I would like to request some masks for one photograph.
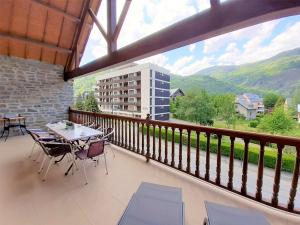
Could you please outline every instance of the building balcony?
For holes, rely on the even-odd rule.
[[[125,86],[114,88],[107,88],[105,89],[101,88],[97,89],[101,92],[110,91],[112,91],[126,90],[133,89],[140,89],[141,87],[141,86],[139,83],[138,85],[132,86]]]

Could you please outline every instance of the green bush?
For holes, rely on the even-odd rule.
[[[264,160],[264,166],[270,168],[275,168],[277,156],[277,149],[265,149]],[[282,162],[282,171],[293,172],[295,164],[295,157],[290,154],[283,153]],[[254,164],[258,164],[260,150],[258,145],[249,144],[249,154],[248,162]],[[244,144],[237,142],[235,142],[234,147],[234,158],[239,160],[243,159],[244,151]],[[228,137],[226,138],[222,138],[222,142],[221,153],[224,156],[230,156],[230,141]],[[217,139],[211,138],[210,143],[210,153],[217,153]],[[200,151],[206,151],[206,138],[204,134],[200,136]],[[197,143],[196,134],[195,132],[191,132],[191,147],[196,148]],[[180,137],[179,132],[175,131],[174,135],[174,139],[175,143],[180,143]],[[183,145],[187,145],[187,134],[183,132],[182,137],[182,141]],[[172,133],[169,129],[167,136],[168,141],[172,141]],[[165,135],[165,131],[163,128],[161,131],[162,139],[164,139]],[[158,128],[155,131],[155,136],[158,137],[159,135]],[[153,136],[153,130],[150,126],[150,135]],[[146,135],[146,128],[144,128]]]
[[[259,124],[260,123],[256,120],[252,120],[254,121],[250,121],[249,126],[252,128],[256,128]]]

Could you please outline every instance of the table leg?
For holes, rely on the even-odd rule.
[[[67,171],[66,170],[65,175],[66,177],[72,168],[73,166],[73,162],[69,167]]]
[[[19,128],[22,134],[23,136],[24,134],[22,128],[21,121],[19,119]]]
[[[4,127],[0,138],[1,139],[2,138],[5,132],[5,128]]]
[[[7,127],[7,134],[5,138],[5,143],[8,137],[9,137],[9,133],[10,127]]]

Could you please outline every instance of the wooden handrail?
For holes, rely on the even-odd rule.
[[[151,124],[158,126],[158,125],[162,126],[166,126],[170,128],[176,128],[186,130],[190,129],[190,130],[202,132],[206,133],[207,132],[218,135],[222,135],[226,136],[239,138],[244,139],[256,140],[261,142],[270,143],[270,139],[272,143],[293,146],[300,146],[300,139],[298,138],[286,136],[278,135],[274,135],[262,133],[257,133],[245,131],[234,130],[198,125],[192,125],[182,124],[171,122],[152,120]],[[107,118],[112,118],[126,120],[134,120],[137,122],[145,122],[146,119],[137,118],[129,117],[130,116],[115,115],[103,113],[97,113],[101,116]],[[83,113],[87,115],[95,115],[95,113],[71,109],[70,108],[70,112],[79,113]]]
[[[295,200],[297,195],[298,181],[300,170],[300,139],[298,138],[233,130],[216,128],[203,126],[180,124],[170,122],[151,120],[149,116],[145,119],[110,114],[89,112],[77,110],[69,108],[69,120],[78,123],[94,122],[98,126],[105,128],[113,127],[116,130],[112,138],[112,143],[128,150],[146,157],[147,161],[153,160],[180,171],[230,191],[267,205],[294,213],[300,214],[300,209],[295,207]],[[291,177],[290,190],[286,195],[288,198],[284,204],[280,202],[278,196],[282,183],[281,174],[284,162],[284,150],[285,146],[290,146],[294,147],[297,154],[295,158],[294,169],[290,166]],[[274,176],[273,183],[269,183],[273,189],[272,197],[267,200],[262,192],[264,174],[265,158],[265,147],[269,144],[278,147],[273,148],[277,154],[273,160]],[[256,157],[257,169],[255,188],[252,192],[247,189],[249,173],[248,170],[248,164],[253,162],[253,154],[251,140],[257,143]],[[237,175],[235,169],[239,164],[235,163],[235,158],[241,161],[241,168],[242,176],[240,180],[240,186],[236,188],[237,182],[233,182]],[[224,142],[226,142],[227,151],[226,156],[229,158],[227,170],[223,173],[221,172],[227,167],[221,166],[224,147]],[[205,151],[204,155],[205,159],[200,161],[200,151]],[[211,163],[216,157],[216,165]],[[228,178],[224,180],[224,174],[228,174]],[[216,175],[211,174],[211,171],[215,171]],[[191,150],[192,146],[195,150]],[[216,154],[215,158],[212,154]],[[206,164],[201,166],[202,163]]]

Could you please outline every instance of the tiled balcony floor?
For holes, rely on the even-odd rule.
[[[33,161],[27,157],[32,146],[32,142],[29,136],[10,137],[6,142],[0,139],[0,224],[7,225],[55,225],[112,225],[117,224],[132,195],[137,189],[140,183],[144,181],[173,186],[182,188],[185,205],[186,225],[202,224],[205,215],[204,200],[212,201],[234,206],[259,210],[265,214],[272,225],[285,225],[300,224],[300,216],[295,216],[288,213],[266,207],[190,177],[154,162],[146,163],[144,158],[134,155],[116,147],[116,156],[114,159],[112,153],[108,150],[108,163],[109,175],[105,174],[104,164],[102,160],[96,169],[92,163],[88,163],[87,172],[89,184],[85,186],[81,171],[75,171],[74,175],[64,176],[65,171],[69,164],[66,160],[57,165],[53,166],[49,173],[46,182],[42,182],[40,176],[37,172],[40,164]]]

